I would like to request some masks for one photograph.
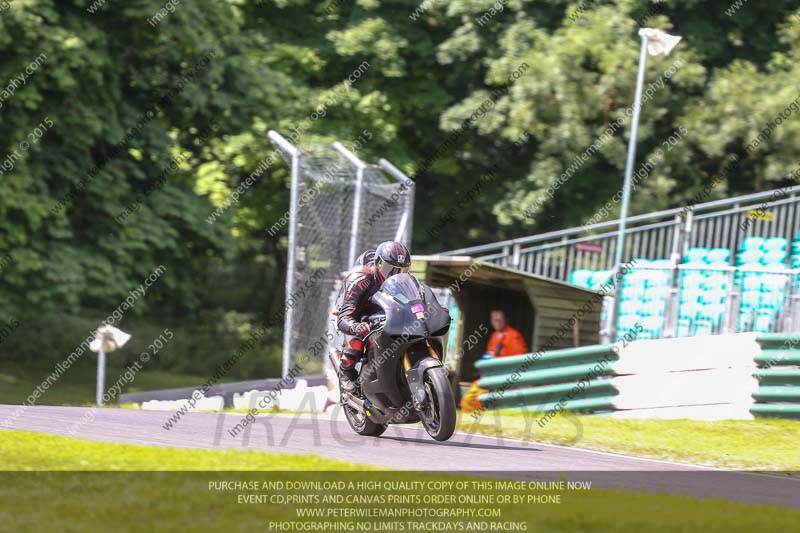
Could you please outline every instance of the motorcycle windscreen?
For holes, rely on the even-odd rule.
[[[436,299],[429,287],[422,285],[412,274],[400,273],[387,279],[383,284],[380,291],[373,296],[374,301],[383,308],[386,314],[386,322],[384,328],[384,333],[393,336],[422,337],[434,337],[446,334],[450,324],[450,316],[442,307]]]

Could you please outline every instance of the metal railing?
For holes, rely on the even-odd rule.
[[[689,247],[717,247],[735,250],[743,238],[754,235],[767,237],[780,236],[792,241],[800,226],[800,185],[785,189],[769,191],[698,204],[690,208],[677,208],[629,217],[623,261],[635,258],[656,259],[671,259],[677,263]],[[470,255],[486,261],[567,282],[571,272],[576,269],[604,270],[613,268],[617,237],[618,220],[611,220],[590,225],[549,232],[531,236],[442,252],[441,255]],[[763,207],[761,220],[751,220],[747,215]]]

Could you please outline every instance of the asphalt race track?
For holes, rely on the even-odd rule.
[[[393,426],[380,438],[366,438],[355,435],[346,422],[324,414],[319,417],[280,415],[258,417],[249,434],[245,431],[234,437],[228,432],[244,418],[238,414],[193,413],[186,415],[168,431],[163,427],[173,412],[113,409],[94,409],[94,419],[78,428],[74,436],[90,440],[181,448],[208,449],[241,449],[293,454],[311,454],[352,462],[403,470],[472,472],[490,476],[525,480],[565,478],[569,480],[591,480],[595,487],[666,492],[747,502],[773,504],[800,508],[800,479],[777,475],[729,471],[503,438],[457,433],[449,442],[437,443],[428,437],[421,425]],[[90,407],[28,407],[9,429],[68,436]],[[0,405],[0,421],[6,420],[18,406]]]

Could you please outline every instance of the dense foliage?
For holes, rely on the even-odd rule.
[[[625,123],[549,197],[546,191],[631,103],[635,84],[639,25],[658,27],[685,37],[670,57],[650,58],[646,79],[655,86],[643,109],[639,137],[639,161],[643,161],[677,131],[686,132],[635,190],[632,209],[637,212],[682,205],[800,95],[800,1],[747,2],[732,13],[730,0],[632,1],[416,0],[170,0],[15,0],[0,12],[0,254],[0,305],[4,317],[81,314],[99,321],[161,264],[167,271],[127,313],[160,322],[225,325],[227,334],[245,336],[251,327],[282,306],[285,235],[269,238],[265,230],[284,215],[288,200],[286,167],[281,162],[257,171],[271,150],[265,131],[305,126],[299,144],[356,139],[366,129],[373,135],[362,151],[367,160],[386,156],[418,181],[414,250],[431,252],[584,223],[620,188],[629,123]],[[793,112],[711,197],[771,188],[784,183],[800,162],[800,121]],[[454,214],[450,207],[490,168],[501,178]],[[231,204],[231,194],[256,170],[257,180]],[[345,91],[340,87],[362,65],[369,65]],[[428,232],[445,214],[453,219],[438,232]]]

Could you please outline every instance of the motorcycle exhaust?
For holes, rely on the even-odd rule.
[[[348,405],[363,414],[365,412],[364,401],[352,394],[348,392],[345,396],[345,400]]]
[[[339,371],[339,367],[340,359],[339,354],[341,353],[337,350],[329,350],[328,353],[328,357],[333,369],[337,372]]]

